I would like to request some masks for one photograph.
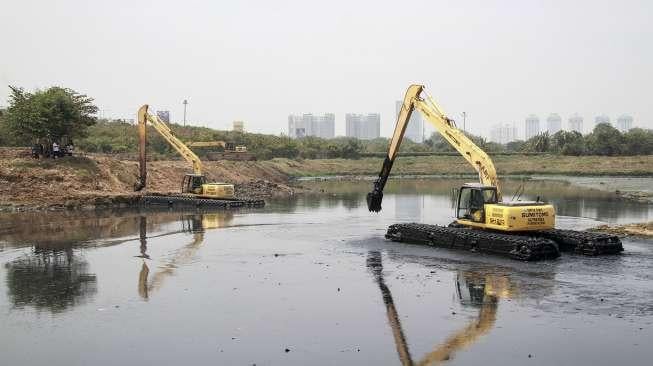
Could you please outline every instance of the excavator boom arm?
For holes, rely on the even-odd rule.
[[[153,127],[184,159],[192,164],[194,174],[198,175],[202,175],[202,165],[200,159],[193,151],[174,135],[171,129],[157,116],[152,115],[148,113],[148,105],[143,105],[138,111],[139,150],[140,180],[135,187],[135,190],[139,190],[145,187],[146,181],[146,126],[148,121]]]
[[[415,106],[427,120],[437,129],[441,136],[463,156],[474,168],[478,172],[480,183],[490,186],[495,186],[500,199],[501,194],[497,175],[495,167],[490,157],[459,129],[455,126],[454,122],[445,115],[440,108],[430,96],[425,100],[420,99],[416,101]]]
[[[194,142],[189,142],[186,146],[193,147],[220,147],[225,148],[227,145],[225,141],[198,141]]]
[[[383,191],[403,139],[407,125],[414,110],[414,102],[419,96],[423,88],[421,85],[411,85],[406,92],[403,103],[398,115],[393,135],[390,143],[388,152],[384,160],[382,168],[378,178],[374,183],[374,187],[372,192],[368,193],[367,198],[368,210],[378,213],[381,209],[381,204],[383,196]]]
[[[501,199],[501,193],[495,167],[489,156],[461,131],[455,126],[454,122],[445,115],[437,104],[429,97],[425,100],[420,97],[424,87],[420,85],[411,85],[407,91],[399,114],[393,135],[390,142],[389,149],[378,178],[374,183],[374,189],[366,196],[369,210],[375,212],[380,211],[384,188],[397,155],[407,126],[413,111],[416,109],[424,116],[426,120],[434,126],[443,138],[453,146],[474,168],[479,173],[479,179],[482,184],[496,187],[499,200]]]

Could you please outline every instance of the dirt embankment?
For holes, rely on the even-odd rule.
[[[86,157],[68,158],[53,160],[34,160],[29,157],[29,150],[6,149],[0,148],[0,209],[29,208],[53,208],[133,204],[138,197],[133,191],[133,186],[137,179],[138,162],[121,160],[113,157],[90,155]],[[204,161],[204,172],[211,181],[235,183],[237,196],[255,198],[292,195],[302,188],[289,184],[292,178],[301,177],[339,175],[348,176],[375,176],[382,165],[382,158],[365,158],[357,160],[337,159],[297,160],[285,159],[252,162],[240,161]],[[494,156],[499,175],[578,175],[651,176],[653,171],[653,156],[613,157],[576,157],[545,155],[531,156],[510,156]],[[417,157],[399,157],[393,168],[393,175],[450,175],[473,174],[473,170],[461,156],[421,156]],[[148,163],[148,191],[162,193],[179,192],[182,176],[190,170],[187,162],[177,161],[153,161]]]
[[[646,223],[641,223],[621,225],[609,226],[611,225],[602,225],[592,229],[593,231],[606,232],[619,235],[632,236],[649,237],[653,237],[653,222]]]
[[[135,204],[140,194],[133,191],[133,187],[138,177],[138,163],[131,161],[123,161],[107,157],[72,157],[53,160],[47,159],[35,160],[24,156],[21,151],[11,156],[5,152],[0,158],[0,209],[9,210],[73,208],[87,208],[103,206],[126,206]],[[276,169],[255,162],[206,162],[203,168],[210,181],[234,183],[236,190],[236,195],[240,197],[261,198],[276,196],[289,196],[294,194],[301,188],[289,186],[289,177]],[[188,163],[181,161],[155,161],[148,163],[148,180],[147,191],[160,193],[179,192],[183,175],[188,172]]]

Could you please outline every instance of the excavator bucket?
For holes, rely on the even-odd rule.
[[[382,208],[381,204],[382,202],[383,197],[383,193],[382,192],[375,189],[367,194],[367,202],[368,208],[370,212],[380,212]]]

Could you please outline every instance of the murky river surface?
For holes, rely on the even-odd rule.
[[[565,254],[557,260],[529,264],[492,256],[389,242],[382,237],[391,223],[415,221],[447,225],[453,215],[449,191],[461,181],[440,179],[391,181],[381,214],[368,213],[363,199],[370,182],[329,182],[315,183],[332,194],[271,202],[262,210],[232,212],[128,211],[5,215],[0,217],[0,365],[142,365],[146,364],[239,365],[377,364],[524,365],[649,365],[653,356],[653,242],[640,239],[624,239],[624,255],[593,258]],[[557,205],[560,227],[581,229],[605,222],[618,223],[653,220],[653,205],[618,200],[609,193],[549,181],[527,182],[526,192],[536,192]],[[508,182],[505,191],[515,191],[520,182]]]

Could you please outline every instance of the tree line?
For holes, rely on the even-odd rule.
[[[86,137],[88,128],[96,123],[95,115],[99,109],[93,103],[93,98],[68,88],[54,87],[29,93],[20,87],[10,86],[9,107],[0,116],[0,144],[7,146],[28,146],[38,143],[50,144],[54,142],[61,143],[63,138],[69,141]]]
[[[357,158],[367,152],[377,152],[386,150],[388,146],[388,139],[383,138],[367,141],[352,138],[342,137],[326,139],[310,136],[298,139],[291,138],[283,135],[275,135],[218,130],[195,126],[182,126],[174,123],[170,125],[176,136],[184,142],[201,141],[223,141],[246,146],[248,151],[261,160],[265,160],[273,158],[295,158],[306,159],[329,158]],[[122,121],[114,121],[100,120],[88,129],[88,136],[77,141],[77,148],[90,152],[109,153],[136,153],[138,148],[138,135],[134,124]],[[164,158],[178,155],[173,148],[152,128],[148,126],[148,154]],[[418,152],[426,152],[430,151],[427,145],[406,141],[403,145],[404,151]],[[207,148],[194,148],[195,152],[201,157],[214,150]]]
[[[184,126],[172,124],[172,129],[182,141],[224,141],[246,146],[249,151],[262,160],[278,157],[314,159],[319,158],[357,158],[366,153],[384,153],[388,150],[389,138],[380,138],[369,140],[359,140],[354,138],[340,137],[332,139],[324,139],[312,136],[296,139],[283,136],[215,130],[204,127]],[[506,144],[499,144],[475,135],[468,135],[476,145],[489,153],[546,153],[568,155],[653,155],[653,131],[637,128],[623,133],[608,124],[598,124],[590,134],[583,135],[575,131],[560,131],[552,135],[542,133],[525,141],[513,141]],[[88,136],[79,140],[78,147],[90,152],[119,153],[137,152],[137,136],[134,124],[123,122],[100,121],[88,129]],[[438,134],[434,134],[422,143],[416,143],[408,139],[403,140],[400,151],[408,153],[453,152],[453,147]],[[149,148],[152,153],[164,156],[171,156],[177,153],[151,128],[148,135]],[[210,150],[198,148],[197,152],[201,156]]]
[[[35,143],[51,143],[65,138],[74,142],[78,151],[106,153],[136,153],[138,148],[136,125],[123,121],[110,121],[96,118],[97,110],[92,98],[68,88],[57,87],[29,92],[21,88],[10,86],[9,108],[0,112],[0,146],[29,146]],[[171,124],[171,128],[182,141],[224,141],[244,146],[259,159],[284,158],[357,158],[366,153],[383,153],[387,151],[390,139],[380,138],[369,140],[341,137],[330,139],[308,137],[293,139],[287,136],[216,130],[204,127]],[[524,141],[514,141],[504,144],[491,142],[479,136],[468,134],[475,144],[489,153],[511,152],[544,153],[571,155],[653,155],[653,131],[639,128],[623,133],[609,124],[597,124],[591,133],[584,135],[574,131],[560,131],[554,134],[543,133]],[[406,139],[402,142],[401,151],[410,153],[453,152],[453,147],[435,132],[421,144]],[[150,127],[148,142],[150,154],[159,155],[164,158],[176,156],[176,152]],[[197,153],[201,156],[210,151],[198,148]]]

